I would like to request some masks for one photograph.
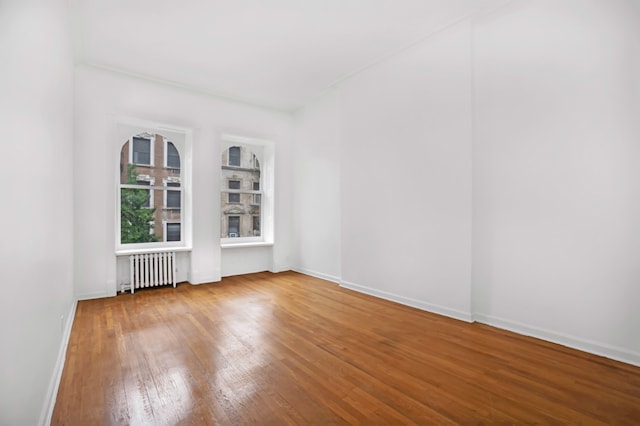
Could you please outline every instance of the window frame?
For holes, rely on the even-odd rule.
[[[249,150],[254,155],[251,166],[255,168],[255,159],[260,166],[260,172],[259,191],[249,190],[229,190],[226,178],[222,177],[223,168],[220,169],[220,192],[237,191],[241,193],[251,194],[251,205],[254,197],[257,193],[261,198],[260,211],[260,236],[240,237],[220,237],[221,248],[274,245],[274,207],[275,159],[274,143],[268,140],[229,134],[222,134],[218,158],[222,159],[224,152],[231,147],[238,146]],[[226,164],[221,161],[221,166],[229,166],[228,154]],[[219,212],[221,216],[225,215],[220,205]],[[228,229],[228,217],[223,222]],[[253,217],[258,215],[250,215],[253,222]],[[225,216],[232,216],[232,213]],[[239,167],[233,165],[229,167]]]
[[[115,255],[123,255],[135,253],[141,253],[156,252],[160,250],[192,251],[192,151],[193,131],[189,128],[125,117],[117,117],[114,121],[115,129],[113,143],[114,150],[115,200],[114,207],[115,227],[114,231],[115,241]],[[162,187],[154,184],[144,187],[150,190],[153,196],[154,190],[164,190],[164,204],[166,208],[166,190],[180,190],[180,221],[163,221],[163,237],[159,242],[121,244],[121,221],[120,190],[129,186],[121,184],[121,177],[120,164],[122,147],[128,141],[132,141],[134,136],[142,133],[163,135],[165,151],[164,157],[166,162],[166,146],[168,141],[173,143],[180,157],[180,187],[172,188],[165,185],[164,178]],[[181,241],[166,241],[166,223],[180,223]],[[151,159],[152,165],[155,154],[154,140],[151,139]],[[129,161],[131,164],[132,154],[132,144],[129,150]],[[154,166],[142,165],[149,167]]]

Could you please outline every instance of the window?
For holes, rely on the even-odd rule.
[[[254,244],[273,244],[273,145],[267,141],[228,135],[223,135],[223,150],[221,154],[221,166],[220,189],[221,193],[220,236],[223,247],[233,245]]]
[[[139,165],[152,165],[151,160],[151,147],[152,149],[151,139],[146,138],[141,136],[134,136],[133,139],[132,156],[131,163]]]
[[[180,241],[181,239],[181,224],[179,223],[166,223],[165,241]]]
[[[260,236],[260,216],[253,216],[253,235],[256,236]]]
[[[241,165],[241,151],[240,147],[236,146],[234,146],[229,148],[228,153],[228,165],[231,166],[235,166],[240,167]]]
[[[181,194],[181,190],[167,190],[165,193],[165,207],[169,209],[179,209],[181,204],[180,200]],[[180,182],[166,182],[165,186],[169,187],[180,188]]]
[[[172,142],[166,141],[166,167],[176,169],[180,169],[180,157],[178,152],[175,146]]]
[[[228,219],[228,237],[233,238],[235,238],[240,236],[240,217],[238,216],[229,216]]]
[[[234,192],[229,192],[228,195],[228,202],[231,203],[240,203],[240,193]],[[230,189],[239,190],[241,184],[240,180],[229,180],[228,184],[228,188]]]
[[[180,199],[181,195],[179,191],[167,190],[166,193],[166,207],[172,209],[179,209],[181,205],[181,203]]]
[[[170,242],[183,242],[182,221],[182,178],[180,166],[180,154],[175,143],[160,133],[146,132],[133,134],[121,147],[120,162],[119,232],[118,247],[127,248],[131,245]],[[153,153],[166,152],[166,165],[171,167],[153,166]],[[160,203],[155,203],[154,200],[164,200],[164,206]]]
[[[261,196],[259,193],[256,193],[252,194],[252,205],[256,205],[259,206],[261,201]],[[260,186],[259,182],[253,182],[253,191],[258,191],[260,190]]]

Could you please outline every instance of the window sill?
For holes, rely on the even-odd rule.
[[[275,244],[273,242],[269,242],[257,241],[259,242],[255,242],[233,243],[222,243],[221,246],[222,249],[230,248],[234,248],[257,247],[267,247],[272,246]]]
[[[171,251],[178,252],[189,252],[193,249],[190,247],[174,247],[169,246],[165,247],[148,248],[134,249],[123,249],[115,251],[116,256],[125,256],[127,255],[138,254],[155,253]]]

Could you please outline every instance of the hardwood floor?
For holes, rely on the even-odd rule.
[[[279,274],[263,273],[225,279],[220,283],[193,286],[181,283],[177,288],[159,288],[79,303],[53,417],[53,425],[348,424],[640,424],[640,368],[478,324],[468,324],[346,290],[334,284],[291,272]]]

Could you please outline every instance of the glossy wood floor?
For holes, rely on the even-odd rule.
[[[478,324],[468,324],[342,289],[335,284],[289,272],[280,274],[263,273],[225,279],[222,283],[147,290],[106,299],[79,302],[52,424],[56,425],[357,424],[640,424],[640,368],[635,367]]]

